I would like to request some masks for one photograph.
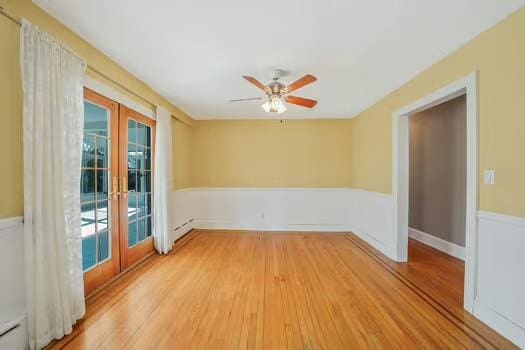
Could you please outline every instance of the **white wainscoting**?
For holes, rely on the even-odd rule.
[[[336,232],[352,231],[373,246],[395,260],[395,249],[392,225],[392,196],[384,194],[347,188],[193,188],[174,191],[174,206],[175,228],[193,218],[193,228],[280,231],[303,231]]]
[[[478,273],[477,294],[474,307],[474,314],[486,323],[519,346],[525,349],[525,219],[481,211],[478,214]]]
[[[19,326],[0,337],[0,349],[25,349],[27,345],[27,331],[25,315],[26,311],[25,300],[25,279],[23,225],[21,216],[0,220],[0,330],[0,334],[18,324]]]
[[[345,231],[349,230],[350,199],[349,192],[344,189],[266,188],[201,188],[191,190],[194,203],[196,224],[200,228],[212,228],[277,231]]]
[[[362,239],[392,259],[398,261],[396,245],[396,238],[394,228],[393,196],[381,193],[374,192],[355,189],[348,189],[351,197],[351,212],[350,220],[352,231]]]
[[[451,242],[449,242],[440,238],[418,230],[413,228],[408,228],[409,237],[419,241],[438,250],[455,257],[464,261],[465,259],[465,247],[463,247]]]

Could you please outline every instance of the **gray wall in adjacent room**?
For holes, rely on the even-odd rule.
[[[409,223],[410,227],[464,247],[465,243],[466,169],[466,99],[464,95],[417,114],[409,118],[410,132],[410,202]]]

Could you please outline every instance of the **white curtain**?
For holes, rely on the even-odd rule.
[[[82,262],[80,208],[80,183],[81,149],[83,130],[83,87],[85,62],[76,56],[51,37],[24,21],[21,32],[21,64],[23,88],[24,202],[28,319],[29,343],[31,348],[41,348],[53,339],[71,333],[73,324],[85,314]]]
[[[153,208],[154,212],[153,231],[155,247],[160,254],[166,254],[173,248],[173,241],[171,235],[172,228],[170,223],[171,211],[172,162],[172,139],[171,116],[170,112],[161,107],[157,107],[156,120],[155,150],[154,169],[154,190],[153,194],[154,198],[154,204]]]

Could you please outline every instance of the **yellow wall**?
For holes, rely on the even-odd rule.
[[[392,162],[392,112],[437,89],[474,71],[479,71],[480,151],[480,169],[491,168],[496,170],[496,184],[492,186],[480,185],[480,208],[484,210],[525,217],[525,185],[521,182],[525,175],[525,60],[525,9],[522,9],[421,74],[352,120],[290,120],[282,124],[277,121],[195,121],[193,127],[177,122],[173,123],[174,149],[174,188],[213,186],[218,187],[352,187],[391,194]],[[22,189],[21,90],[18,56],[18,27],[0,16],[0,47],[5,54],[0,55],[0,117],[2,122],[0,130],[0,160],[3,181],[0,191],[0,218],[22,214]],[[191,125],[191,119],[140,81],[32,4],[30,0],[3,0],[4,7],[16,17],[25,17],[59,39],[87,60],[90,65],[154,103],[166,107],[178,118]]]
[[[176,119],[172,119],[172,131],[173,153],[173,190],[181,189],[191,187],[191,180],[192,170],[191,165],[192,127]]]
[[[345,187],[350,185],[351,164],[350,153],[350,124],[348,120],[291,120],[281,123],[277,120],[251,120],[249,121],[195,121],[193,125],[192,170],[192,184],[196,187]]]
[[[19,27],[4,16],[0,16],[0,165],[1,174],[0,199],[0,218],[23,215],[23,184],[22,117],[22,94],[19,59]],[[91,76],[114,87],[138,102],[150,108],[154,107],[142,99],[148,100],[156,106],[163,106],[177,118],[191,125],[192,119],[171,103],[163,98],[141,81],[137,79],[113,61],[33,4],[31,0],[1,0],[0,3],[6,11],[16,18],[24,17],[65,44],[86,60],[88,64],[140,96],[139,98],[105,79],[87,71]]]
[[[525,132],[525,8],[518,11],[491,29],[483,33],[460,49],[424,72],[351,121],[351,149],[353,165],[351,171],[352,187],[379,192],[392,193],[392,112],[474,71],[479,71],[479,104],[480,182],[482,169],[490,168],[496,171],[495,186],[480,185],[480,209],[500,213],[525,217]]]
[[[23,188],[22,175],[23,171],[22,140],[22,93],[18,54],[7,54],[11,52],[19,52],[19,32],[18,28],[0,16],[0,142],[0,218],[19,216],[23,213]]]
[[[480,182],[482,169],[491,168],[496,170],[496,184],[491,186],[480,185],[480,210],[525,217],[525,186],[522,182],[525,176],[525,10],[521,9],[424,72],[350,121],[287,121],[283,126],[277,121],[195,121],[192,157],[192,186],[259,187],[271,186],[284,187],[312,187],[345,186],[386,193],[392,193],[392,116],[393,112],[446,85],[475,71],[479,71],[479,104]]]

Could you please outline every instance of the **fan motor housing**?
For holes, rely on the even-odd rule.
[[[268,90],[267,93],[269,95],[281,95],[286,93],[286,86],[282,83],[278,81],[273,81],[272,83],[268,84],[267,89]]]

